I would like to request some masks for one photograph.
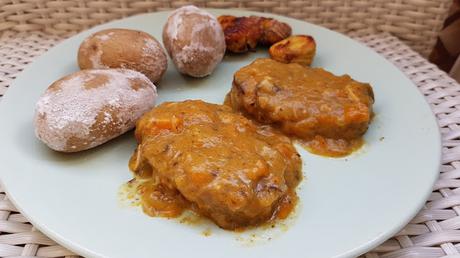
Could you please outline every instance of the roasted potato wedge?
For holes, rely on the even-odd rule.
[[[288,24],[269,18],[255,16],[245,17],[237,17],[229,15],[223,15],[217,18],[224,32],[225,36],[227,51],[235,53],[243,53],[255,49],[258,44],[267,45],[271,45],[291,35],[292,29]]]
[[[316,44],[314,38],[310,36],[306,35],[294,35],[278,42],[271,46],[269,50],[269,53],[272,59],[284,63],[296,63],[300,64],[304,66],[310,66],[312,62],[315,55],[316,49]]]
[[[262,36],[259,41],[260,44],[270,46],[290,36],[292,32],[292,31],[291,27],[287,24],[279,21],[272,18],[269,18],[261,17],[261,21],[262,31],[263,32]]]
[[[243,53],[255,49],[259,40],[262,36],[262,28],[260,25],[260,19],[256,17],[237,17],[228,15],[218,16],[218,20],[224,32],[226,44],[227,51],[235,53]]]

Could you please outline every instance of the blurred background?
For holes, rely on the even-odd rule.
[[[460,83],[460,56],[459,58],[460,50],[460,0],[453,0],[453,2],[448,15],[444,23],[443,28],[440,32],[436,43],[433,50],[429,56],[429,60],[437,65],[441,69],[448,73]]]

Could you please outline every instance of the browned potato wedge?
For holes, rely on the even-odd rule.
[[[309,66],[312,62],[315,55],[316,49],[316,44],[314,38],[310,36],[306,35],[295,35],[287,38],[276,43],[270,47],[269,52],[271,58],[277,61],[284,63],[296,63],[300,64],[304,66]]]
[[[255,49],[258,44],[269,46],[286,38],[291,35],[292,31],[291,27],[285,23],[272,18],[262,17],[259,16],[239,17],[228,15],[223,15],[218,17],[218,20],[225,34],[226,50],[233,53],[243,53]]]

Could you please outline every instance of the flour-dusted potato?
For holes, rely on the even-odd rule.
[[[195,77],[203,77],[212,73],[215,68],[221,61],[224,55],[226,47],[224,34],[220,25],[215,17],[209,13],[194,6],[184,6],[172,12],[167,21],[163,29],[163,43],[179,72]]]
[[[148,77],[152,82],[159,82],[167,68],[167,57],[160,43],[153,37],[145,32],[125,29],[106,29],[93,34],[84,40],[80,46],[78,53],[78,64],[81,69],[106,68],[122,68],[131,69],[142,73]]]
[[[99,145],[133,128],[137,120],[147,111],[154,107],[157,95],[155,85],[144,75],[136,71],[125,69],[96,69],[92,70],[83,70],[64,77],[50,85],[37,102],[34,119],[35,130],[37,137],[52,149],[64,152],[74,152],[88,149]]]

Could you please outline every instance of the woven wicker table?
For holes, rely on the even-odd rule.
[[[460,86],[443,72],[408,47],[397,38],[388,34],[367,34],[359,33],[355,38],[375,50],[400,68],[414,83],[425,96],[437,118],[442,131],[443,147],[443,157],[439,180],[435,184],[432,194],[424,207],[420,212],[404,229],[391,239],[362,257],[392,257],[460,257],[460,180]],[[73,253],[60,246],[37,230],[21,215],[8,199],[4,192],[0,188],[0,257],[74,257]],[[0,37],[0,99],[19,72],[36,57],[69,35],[54,36],[40,32],[25,32],[19,33],[6,31]]]

